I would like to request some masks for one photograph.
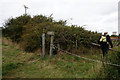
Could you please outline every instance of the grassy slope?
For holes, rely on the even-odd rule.
[[[49,56],[47,56],[43,59],[38,53],[27,53],[23,51],[18,48],[16,48],[17,46],[12,44],[11,41],[6,40],[8,39],[3,38],[3,56],[2,54],[3,62],[3,77],[9,78],[8,77],[26,78],[96,78],[97,74],[99,74],[99,70],[101,66],[101,63],[98,63],[84,60],[77,57],[72,56],[67,54],[62,54],[62,52],[61,51],[59,55],[53,56],[50,60]],[[99,58],[95,55],[81,55],[83,56],[91,58]]]

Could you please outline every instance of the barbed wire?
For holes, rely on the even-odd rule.
[[[102,63],[114,66],[120,67],[120,65],[116,64],[114,64],[102,61],[98,60],[96,60],[84,57],[74,54],[64,50],[57,47],[58,46],[52,45],[57,48],[61,51],[69,54],[83,59],[91,61],[96,62]]]

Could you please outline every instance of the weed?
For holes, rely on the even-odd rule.
[[[79,59],[79,58],[75,56],[74,59],[76,61],[80,60]]]
[[[17,64],[16,64],[12,62],[11,62],[9,63],[8,63],[4,65],[3,66],[2,71],[3,69],[2,74],[3,76],[7,75],[12,69],[16,69],[17,68]]]

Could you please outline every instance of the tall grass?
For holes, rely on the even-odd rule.
[[[104,65],[106,64],[103,65],[105,66],[102,66],[101,71],[101,75],[99,76],[106,78],[110,78],[113,79],[111,78],[119,79],[120,77],[120,66]],[[110,51],[112,52],[108,52],[110,53],[106,55],[106,57],[105,62],[108,62],[114,64],[120,65],[120,53],[118,52]]]

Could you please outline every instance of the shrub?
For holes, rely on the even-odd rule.
[[[9,19],[5,26],[6,26],[3,33],[4,33],[4,36],[10,37],[13,41],[18,42],[20,42],[22,48],[26,51],[33,51],[42,46],[42,38],[43,29],[46,31],[44,31],[46,34],[46,46],[47,50],[49,49],[50,41],[50,36],[48,35],[47,34],[48,31],[53,31],[55,32],[54,39],[54,44],[60,44],[61,48],[64,49],[70,50],[74,48],[75,48],[76,42],[77,39],[78,47],[82,46],[87,47],[89,47],[91,42],[97,42],[97,41],[99,37],[101,35],[96,32],[93,32],[86,30],[83,28],[76,25],[67,26],[66,23],[68,21],[64,20],[66,21],[61,20],[57,21],[53,20],[52,16],[48,17],[41,15],[37,15],[32,18],[31,17],[27,15],[28,16],[24,16],[26,15],[15,18]]]
[[[18,42],[21,40],[22,30],[23,32],[23,26],[25,25],[30,21],[31,17],[29,16],[24,16],[26,15],[14,18],[8,19],[9,20],[5,23],[3,31],[3,35],[7,37],[9,37],[13,40],[11,41]]]

